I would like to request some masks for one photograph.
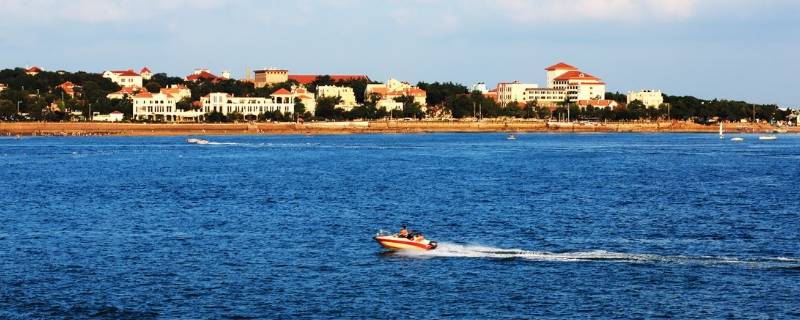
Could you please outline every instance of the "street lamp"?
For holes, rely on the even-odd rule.
[[[20,105],[21,101],[18,100],[17,103],[17,114],[21,113],[20,112]]]

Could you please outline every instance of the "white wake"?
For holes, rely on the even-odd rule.
[[[664,255],[637,253],[624,253],[601,250],[594,250],[556,253],[552,252],[527,250],[514,248],[510,249],[491,247],[479,245],[468,245],[444,242],[439,244],[435,250],[423,251],[410,250],[396,252],[401,256],[419,258],[434,258],[441,257],[464,258],[509,259],[521,259],[533,261],[582,262],[598,261],[632,263],[657,263],[714,265],[725,264],[738,264],[756,267],[766,267],[795,268],[800,267],[800,258],[776,257],[740,258],[717,256],[698,256]]]

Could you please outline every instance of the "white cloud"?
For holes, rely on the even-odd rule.
[[[42,23],[68,21],[92,23],[96,22],[119,21],[123,22],[148,19],[161,14],[194,9],[205,10],[221,7],[228,0],[141,0],[137,1],[129,0],[78,0],[70,1],[48,0],[0,0],[0,14],[9,20],[36,21]]]
[[[630,21],[639,21],[653,18],[660,19],[684,19],[694,16],[697,12],[698,0],[550,0],[508,0],[506,1],[487,1],[487,5],[495,8],[502,14],[513,21],[520,23],[531,23],[561,21],[567,19],[572,23],[578,22],[582,19],[588,20],[611,21],[617,20]]]

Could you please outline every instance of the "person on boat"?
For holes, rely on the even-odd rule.
[[[422,242],[424,239],[424,235],[421,233],[417,233],[416,237],[415,235],[414,241],[418,242]]]
[[[409,233],[405,224],[403,224],[401,229],[398,234],[399,237],[408,237]]]

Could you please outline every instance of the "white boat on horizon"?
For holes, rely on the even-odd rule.
[[[506,139],[509,140],[516,140],[516,136],[513,134],[509,134]]]
[[[209,144],[209,141],[204,139],[194,138],[189,138],[188,140],[187,138],[187,143],[194,144]]]
[[[736,142],[740,142],[744,141],[744,138],[740,137],[734,137],[730,139],[731,141]]]
[[[761,140],[765,140],[769,141],[773,140],[777,140],[777,136],[773,135],[766,135],[762,136],[759,136],[758,139]]]

